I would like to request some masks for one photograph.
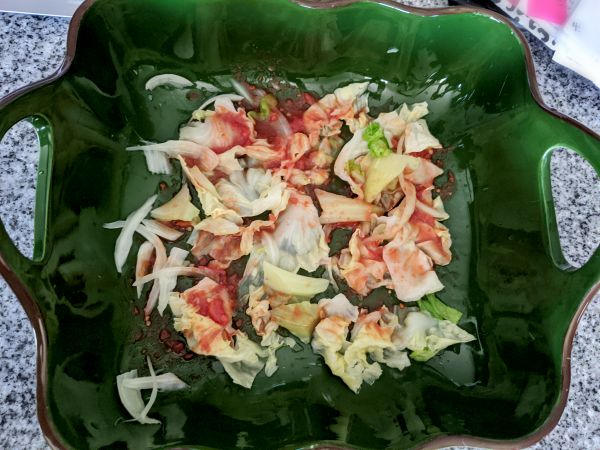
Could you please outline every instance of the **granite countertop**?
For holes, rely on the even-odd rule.
[[[0,449],[47,449],[37,422],[35,406],[35,343],[33,331],[18,301],[0,278],[0,301],[4,308],[0,320]],[[571,388],[567,405],[559,425],[533,449],[600,449],[600,297],[595,297],[580,321],[573,348]],[[63,60],[68,19],[63,18],[40,17],[0,13],[0,97],[54,72]],[[592,169],[575,154],[563,150],[555,152],[552,163],[554,194],[563,247],[568,258],[576,265],[582,265],[600,242],[600,181]],[[32,254],[34,183],[37,167],[37,151],[35,138],[28,126],[18,125],[0,142],[0,217],[21,251],[28,256]],[[600,91],[590,82],[552,62],[550,52],[533,38],[529,37],[541,92],[547,104],[576,119],[600,133]],[[410,3],[425,6],[443,6],[444,0],[411,1]]]

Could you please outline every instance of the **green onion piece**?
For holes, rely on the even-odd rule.
[[[248,113],[248,116],[254,119],[263,121],[267,120],[270,116],[271,110],[277,106],[277,100],[272,94],[267,94],[260,99],[259,106],[259,111],[252,111]]]
[[[410,358],[416,361],[422,362],[426,362],[438,353],[437,351],[433,351],[428,348],[424,348],[426,349],[411,352],[409,355]]]
[[[439,320],[448,320],[456,324],[462,316],[462,312],[446,305],[433,294],[429,294],[417,302],[420,310],[429,312],[431,316]]]
[[[364,129],[363,138],[367,143],[370,155],[377,158],[385,156],[391,153],[391,149],[385,137],[382,127],[377,122],[373,122]]]

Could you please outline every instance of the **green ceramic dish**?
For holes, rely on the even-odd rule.
[[[600,171],[600,139],[593,132],[547,109],[540,101],[530,56],[522,36],[498,16],[466,9],[418,10],[383,1],[314,3],[270,0],[88,0],[71,21],[66,62],[57,75],[5,98],[0,104],[0,137],[19,119],[29,118],[37,129],[42,145],[35,220],[35,249],[33,261],[22,256],[0,226],[0,268],[32,320],[38,341],[38,414],[44,434],[54,448],[202,448],[417,448],[461,444],[511,448],[533,444],[555,425],[565,405],[570,378],[569,355],[578,317],[599,287],[600,251],[579,271],[568,266],[560,250],[550,188],[549,161],[552,148],[561,145],[576,150]],[[367,76],[388,88],[385,95],[373,94],[375,112],[406,102],[428,100],[432,111],[428,119],[432,131],[449,148],[444,163],[456,176],[455,193],[447,202],[455,259],[438,273],[446,286],[441,299],[466,313],[462,325],[480,339],[401,372],[387,370],[379,381],[354,395],[309,351],[281,353],[281,368],[271,379],[260,375],[251,391],[232,384],[217,362],[198,357],[186,362],[158,339],[159,329],[170,326],[167,319],[147,329],[135,311],[134,288],[115,272],[112,260],[115,233],[100,229],[102,223],[124,217],[165,182],[176,190],[180,177],[148,176],[142,156],[124,151],[124,146],[141,138],[159,141],[174,137],[178,127],[203,98],[161,88],[149,96],[142,86],[152,74],[170,72],[209,82],[237,71],[263,73],[268,66],[279,76],[323,90]],[[143,353],[150,354],[158,368],[173,371],[192,386],[188,391],[160,395],[152,414],[162,420],[162,426],[145,426],[118,420],[127,415],[116,395],[115,376],[126,370],[144,367]]]

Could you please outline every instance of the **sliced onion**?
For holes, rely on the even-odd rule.
[[[133,241],[133,235],[137,228],[152,209],[152,206],[158,195],[153,195],[138,209],[129,214],[123,225],[121,232],[118,237],[115,245],[114,258],[117,271],[120,273],[130,251]]]
[[[142,285],[148,282],[164,276],[185,276],[194,277],[192,276],[214,278],[214,274],[210,270],[203,267],[187,266],[182,266],[180,267],[169,267],[161,269],[145,276],[133,283],[134,286]]]
[[[149,411],[153,405],[155,403],[158,391],[158,385],[156,381],[155,371],[153,367],[149,356],[147,356],[147,362],[150,374],[153,379],[152,384],[152,389],[150,397],[148,402],[143,410],[140,415],[140,419],[148,420],[147,415]],[[156,420],[155,418],[150,420]]]
[[[137,370],[133,370],[119,375],[116,377],[117,389],[121,402],[133,419],[138,421],[143,424],[160,424],[158,420],[142,416],[145,406],[139,389],[132,389],[125,386],[125,381],[137,378]]]
[[[156,220],[150,219],[144,219],[142,222],[145,227],[151,232],[155,234],[160,237],[169,241],[174,241],[180,238],[183,234],[183,232],[172,228]]]
[[[230,93],[226,94],[220,94],[213,97],[205,101],[197,110],[204,110],[209,106],[214,103],[220,100],[225,99],[229,100],[233,102],[236,102],[244,100],[244,97],[241,96],[236,94]]]
[[[121,402],[133,419],[143,424],[160,424],[160,421],[146,416],[155,402],[158,391],[171,391],[183,389],[189,386],[172,373],[167,373],[157,376],[156,375],[149,356],[147,362],[150,374],[148,377],[137,377],[137,370],[132,370],[116,376],[117,388]],[[153,389],[148,402],[145,406],[140,391],[144,389]]]
[[[108,229],[122,229],[125,224],[125,221],[121,220],[117,221],[116,221],[103,224],[103,228]]]
[[[241,96],[250,104],[255,107],[259,105],[258,104],[253,98],[245,87],[235,79],[231,79],[231,83],[234,90]]]
[[[148,271],[150,265],[149,262],[154,252],[154,248],[153,244],[146,240],[139,248],[136,263],[135,276],[137,280],[143,276],[147,275]],[[142,290],[142,286],[137,286],[137,297],[139,298],[141,294]]]
[[[169,85],[178,88],[182,88],[194,86],[192,82],[186,78],[175,74],[161,74],[153,77],[148,80],[145,85],[145,90],[153,90],[157,87],[163,85]]]
[[[145,225],[141,224],[134,231],[138,233],[151,242],[154,247],[157,251],[156,260],[161,263],[164,264],[167,258],[165,249],[164,245],[158,236],[147,228]],[[126,222],[124,221],[114,221],[116,222],[107,223],[103,224],[103,228],[108,229],[118,229],[123,228]]]
[[[144,154],[148,171],[154,174],[167,174],[167,175],[172,173],[172,168],[167,156],[165,154],[147,150],[144,150]]]
[[[152,389],[155,382],[160,393],[161,392],[165,392],[183,389],[188,387],[188,385],[171,372],[170,372],[153,377],[152,376],[144,377],[126,378],[121,385],[128,389],[135,389],[139,390],[146,389]]]
[[[206,172],[211,172],[219,163],[219,157],[208,147],[189,140],[171,140],[161,143],[150,143],[142,145],[131,146],[126,148],[127,151],[144,151],[145,154],[149,152],[157,152],[161,154],[165,154],[173,158],[181,156],[193,158],[202,170]],[[150,166],[147,167],[150,171]]]
[[[270,122],[269,124],[276,134],[278,136],[289,138],[292,134],[292,130],[290,125],[286,117],[281,113],[279,113],[276,120],[274,122]]]
[[[149,231],[144,225],[141,225],[135,230],[139,233],[154,245],[156,252],[156,260],[153,269],[153,273],[163,268],[167,260],[166,250],[160,238],[155,234]],[[151,313],[157,302],[159,294],[159,283],[157,280],[154,284],[150,292],[144,309],[146,321],[148,322]]]
[[[153,310],[157,305],[160,292],[159,280],[156,280],[152,287],[148,296],[146,304],[144,308],[145,321],[147,325],[150,325],[151,323],[150,317]]]
[[[135,231],[142,235],[145,238],[154,246],[156,255],[153,269],[153,273],[158,271],[163,268],[167,260],[166,250],[161,240],[158,236],[147,229],[144,225],[140,224]],[[157,303],[159,295],[159,282],[157,281],[152,288],[148,296],[147,302],[144,309],[146,321],[148,321],[151,313]],[[123,220],[105,224],[103,228],[112,229],[122,228],[125,223]],[[145,283],[142,283],[138,286],[142,286]],[[135,284],[136,288],[139,289],[137,284]]]
[[[158,311],[161,316],[169,303],[170,292],[175,288],[177,281],[177,275],[162,275],[159,279],[159,290]],[[185,260],[190,252],[179,248],[175,247],[171,249],[171,251],[164,268],[173,267],[182,267]]]
[[[194,83],[197,89],[203,89],[209,92],[219,92],[220,89],[212,84],[205,82],[201,81],[197,81]]]
[[[318,200],[322,210],[319,220],[321,224],[328,224],[350,222],[364,222],[370,220],[373,214],[379,215],[383,214],[383,209],[379,206],[368,203],[359,198],[350,198],[318,189],[315,189],[315,194]]]

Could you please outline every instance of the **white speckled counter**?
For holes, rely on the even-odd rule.
[[[4,282],[0,279],[0,301],[3,306],[0,318],[0,449],[46,449],[35,415],[35,345],[33,331],[19,303]],[[596,298],[589,306],[580,323],[573,348],[571,389],[566,409],[557,427],[533,449],[600,449],[600,298]],[[0,96],[52,73],[60,64],[63,58],[68,20],[60,18],[21,16],[0,13]],[[593,170],[576,155],[558,151],[553,160],[553,186],[563,244],[568,258],[577,264],[582,265],[600,241],[600,183]],[[24,127],[17,127],[0,143],[0,216],[19,248],[26,254],[31,254],[34,182],[37,160],[36,142]],[[549,105],[600,132],[600,91],[589,82],[552,62],[550,52],[536,41],[530,39],[542,95]],[[444,5],[444,0],[410,2],[419,5]]]

